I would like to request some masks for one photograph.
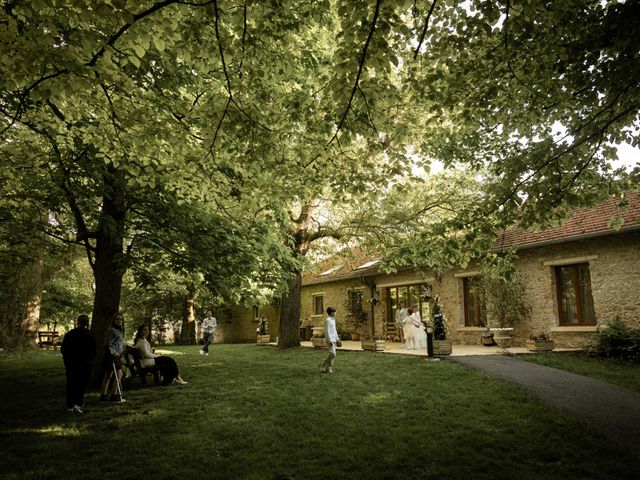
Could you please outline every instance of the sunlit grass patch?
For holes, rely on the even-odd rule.
[[[175,353],[182,374],[190,383],[185,386],[142,386],[138,378],[124,381],[126,404],[99,403],[96,391],[87,396],[84,416],[68,415],[64,408],[64,373],[60,357],[45,351],[11,358],[0,356],[0,381],[13,389],[0,405],[0,440],[5,454],[0,457],[0,470],[6,478],[80,478],[165,478],[274,479],[285,474],[294,479],[362,478],[533,479],[546,478],[581,479],[587,478],[632,479],[638,472],[637,460],[572,417],[549,408],[519,388],[452,362],[427,362],[421,357],[374,354],[367,352],[339,352],[333,375],[320,374],[317,365],[327,352],[301,348],[284,351],[252,345],[215,345],[208,358],[198,355],[196,347],[177,346],[166,349]],[[29,468],[20,458],[32,458]]]
[[[79,428],[60,424],[52,424],[37,428],[20,428],[8,431],[7,433],[26,434],[35,434],[50,435],[60,437],[76,437],[83,434]]]
[[[601,358],[590,356],[583,352],[547,352],[541,353],[520,355],[519,357],[525,360],[547,366],[573,372],[581,375],[585,375],[640,392],[640,365],[621,360],[609,358]]]

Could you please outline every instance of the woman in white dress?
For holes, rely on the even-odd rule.
[[[417,306],[415,306],[408,309],[409,316],[404,321],[405,348],[409,350],[414,349],[426,349],[427,339],[426,333],[424,325],[421,321]]]

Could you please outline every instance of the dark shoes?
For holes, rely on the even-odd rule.
[[[105,402],[122,403],[126,401],[126,400],[119,395],[117,394],[107,395],[105,394],[101,394],[99,398],[99,402]]]

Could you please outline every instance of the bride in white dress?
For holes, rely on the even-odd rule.
[[[417,308],[414,306],[408,310],[409,316],[405,318],[404,323],[405,348],[409,350],[416,349],[426,349],[427,339],[426,333],[424,325],[421,321]]]

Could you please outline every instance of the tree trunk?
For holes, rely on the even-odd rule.
[[[194,303],[196,295],[196,290],[194,284],[191,283],[187,285],[187,292],[184,303],[182,327],[180,337],[180,343],[185,344],[192,345],[196,343],[195,324],[195,318]]]
[[[300,339],[299,334],[300,330],[301,298],[302,272],[298,270],[293,273],[288,285],[288,291],[282,296],[280,308],[280,318],[278,346],[281,349],[300,346]]]
[[[24,312],[21,321],[21,329],[20,342],[23,348],[36,348],[37,344],[37,333],[39,325],[41,300],[43,285],[42,280],[44,256],[44,236],[41,231],[32,237],[31,247],[33,255],[28,266],[26,266],[25,277],[25,289],[28,294],[28,298],[24,307]]]
[[[118,312],[120,304],[122,281],[126,268],[123,250],[124,240],[124,227],[126,216],[125,193],[125,184],[120,174],[112,170],[105,175],[105,191],[97,234],[94,265],[95,293],[92,317],[91,330],[95,334],[98,353],[94,372],[99,372],[102,365],[103,340],[105,331],[111,323],[113,316]]]

